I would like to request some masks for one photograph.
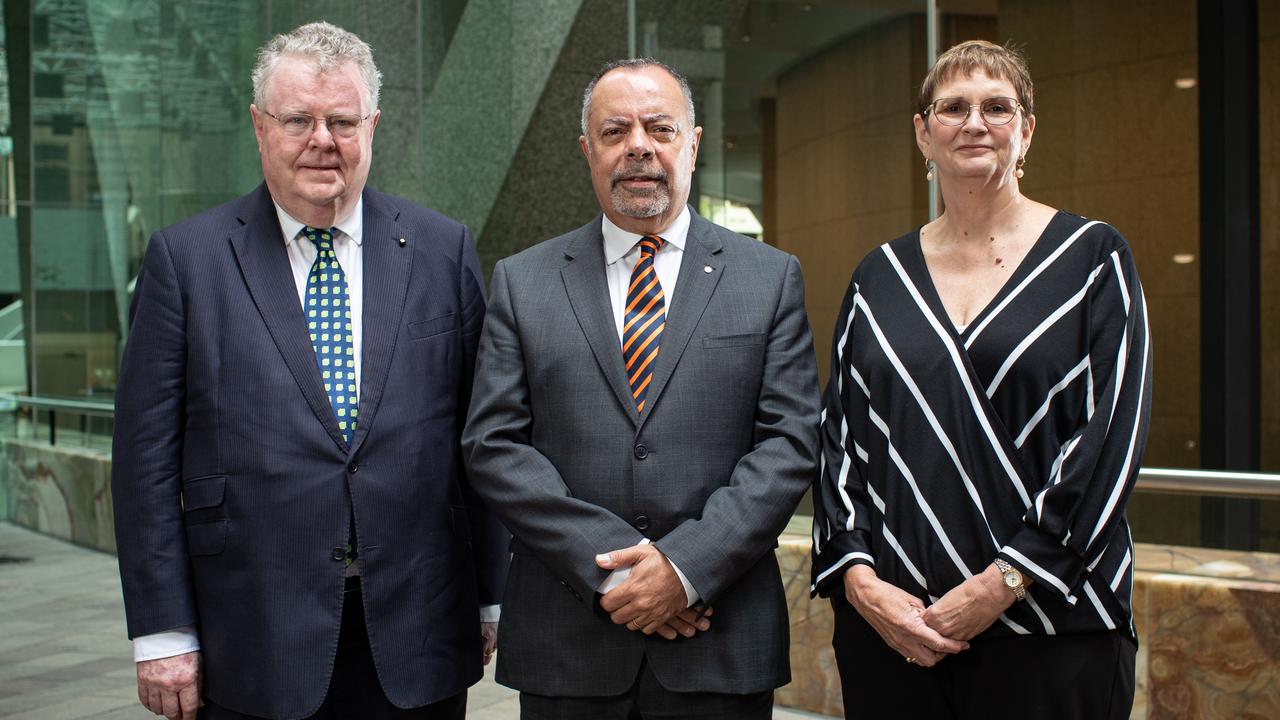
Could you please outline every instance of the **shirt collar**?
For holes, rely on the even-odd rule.
[[[351,213],[333,226],[350,238],[358,246],[362,246],[363,200],[362,194]],[[295,219],[277,203],[273,200],[277,213],[285,244],[287,245],[298,238],[305,224]]]
[[[610,221],[607,215],[603,215],[602,227],[606,265],[612,265],[630,252],[643,236],[623,230]],[[657,233],[666,243],[671,245],[683,252],[691,222],[691,214],[687,204],[680,215],[664,230]]]

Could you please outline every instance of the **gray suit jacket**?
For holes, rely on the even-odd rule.
[[[637,413],[627,382],[607,289],[600,219],[497,263],[480,347],[472,402],[463,441],[472,484],[514,534],[499,640],[498,681],[523,691],[552,696],[597,696],[623,693],[631,686],[644,657],[664,686],[671,690],[743,693],[768,690],[789,682],[787,607],[774,553],[777,537],[817,470],[819,401],[811,334],[804,308],[802,276],[796,258],[712,224],[694,214],[644,414]],[[677,565],[715,612],[710,631],[672,641],[616,626],[596,604],[596,589],[608,574],[594,563],[595,554],[636,544],[647,536]]]

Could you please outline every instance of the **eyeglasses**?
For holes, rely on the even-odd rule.
[[[953,97],[936,99],[925,111],[926,116],[931,113],[944,125],[957,126],[964,124],[969,118],[973,106],[966,99]],[[996,126],[1008,124],[1014,117],[1021,106],[1017,99],[1006,97],[992,97],[982,101],[979,107],[981,116],[988,125]]]
[[[265,110],[263,112],[277,122],[285,135],[292,137],[304,137],[310,135],[314,132],[318,119],[308,114],[300,113],[289,113],[278,116]],[[333,136],[341,138],[351,138],[357,134],[363,121],[372,116],[371,113],[363,117],[352,115],[331,115],[319,120],[323,122]]]

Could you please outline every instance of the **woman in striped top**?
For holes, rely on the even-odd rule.
[[[1151,392],[1151,354],[1143,296],[1129,247],[1115,228],[1042,205],[1020,194],[1018,182],[1035,126],[1032,82],[1019,53],[984,41],[969,41],[942,54],[923,82],[914,129],[931,178],[936,172],[946,209],[935,221],[875,249],[854,271],[836,327],[823,418],[824,466],[815,496],[813,592],[832,598],[836,617],[835,646],[848,718],[1127,718],[1132,704],[1136,644],[1131,611],[1133,548],[1124,512],[1146,442]]]

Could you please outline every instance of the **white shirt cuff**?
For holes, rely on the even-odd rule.
[[[133,650],[135,662],[139,662],[175,656],[199,650],[200,646],[199,639],[194,627],[186,626],[163,632],[141,636],[133,639]]]
[[[603,595],[622,584],[630,574],[632,568],[628,566],[613,570],[601,584],[597,591]],[[675,563],[666,557],[669,564],[677,575],[685,592],[687,602],[686,607],[690,607],[700,599],[700,595],[693,587],[685,575]],[[650,544],[650,540],[646,537],[639,544]]]
[[[677,575],[684,589],[687,599],[687,603],[686,607],[690,607],[697,603],[700,598],[699,594],[692,585],[685,575],[675,563],[668,558],[668,562]]]
[[[486,623],[496,623],[500,621],[501,608],[500,604],[480,606],[480,621]]]

